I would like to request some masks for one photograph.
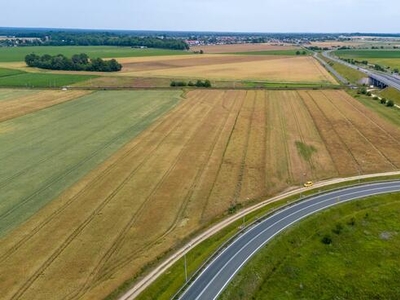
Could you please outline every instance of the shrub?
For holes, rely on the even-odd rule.
[[[388,108],[389,107],[393,107],[394,105],[394,101],[392,100],[388,100],[386,104]]]
[[[195,84],[191,81],[189,81],[188,84],[188,86],[194,86]]]
[[[332,239],[330,235],[328,234],[326,234],[321,240],[322,243],[328,245],[332,243]]]
[[[381,104],[386,104],[386,99],[384,98],[383,97],[380,101]]]

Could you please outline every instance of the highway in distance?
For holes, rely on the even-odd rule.
[[[357,199],[363,198],[374,195],[397,192],[400,192],[400,181],[395,181],[365,184],[325,193],[309,197],[302,201],[282,209],[249,228],[215,258],[211,262],[190,285],[180,297],[179,299],[189,300],[207,300],[216,299],[244,264],[262,247],[277,234],[293,224],[310,215],[338,204]]]

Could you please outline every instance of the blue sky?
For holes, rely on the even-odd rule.
[[[113,0],[65,0],[61,1],[53,0],[0,0],[1,13],[0,27],[42,27],[65,28],[119,29],[138,30],[216,31],[267,32],[377,32],[400,33],[400,0],[296,0],[170,0]]]

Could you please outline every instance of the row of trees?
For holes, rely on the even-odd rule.
[[[189,46],[183,39],[171,38],[164,36],[134,36],[126,34],[121,34],[102,32],[51,32],[43,32],[32,35],[38,39],[12,39],[0,41],[0,46],[113,46],[136,47],[156,48],[178,50],[188,50]]]
[[[172,81],[170,85],[172,87],[190,86],[203,87],[209,88],[212,86],[210,80],[200,81],[202,80],[197,80],[196,83],[194,83],[191,81],[187,82],[183,81]]]
[[[30,67],[35,67],[45,69],[58,70],[85,71],[108,72],[114,72],[122,70],[122,65],[118,63],[115,59],[105,61],[100,58],[90,59],[87,54],[83,53],[74,55],[70,58],[60,54],[60,55],[53,56],[46,54],[41,56],[34,54],[30,54],[25,57],[26,64]]]

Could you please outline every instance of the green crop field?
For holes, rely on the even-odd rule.
[[[335,51],[335,55],[340,56],[338,57],[353,58],[366,58],[364,59],[371,58],[400,58],[400,50],[337,50],[339,51]]]
[[[393,69],[400,69],[400,50],[341,50],[334,53],[341,58],[352,58],[358,60],[366,60],[372,64],[377,64],[385,67],[389,67]]]
[[[15,75],[22,74],[25,72],[18,70],[10,69],[0,68],[0,77],[12,76]]]
[[[234,279],[226,291],[222,295],[221,299],[360,299],[400,299],[400,288],[398,281],[400,274],[400,221],[399,217],[400,209],[400,194],[391,194],[348,203],[317,214],[292,227],[272,241],[255,256]]]
[[[40,55],[46,54],[53,55],[62,54],[69,57],[75,54],[84,53],[88,54],[89,57],[94,58],[100,57],[105,58],[132,57],[152,56],[173,55],[180,55],[187,54],[190,52],[177,50],[155,49],[138,49],[127,47],[99,46],[47,46],[37,46],[33,47],[0,48],[0,62],[15,62],[24,61],[25,55],[33,53]]]
[[[11,75],[0,77],[0,87],[34,87],[38,88],[53,87],[59,87],[71,85],[76,83],[85,81],[97,77],[93,75],[86,75],[64,74],[38,73],[29,73],[18,71],[13,75]]]
[[[91,170],[104,161],[112,154],[150,125],[155,120],[179,102],[181,91],[131,91],[105,92],[98,92],[46,109],[0,123],[0,237],[34,214],[41,208],[55,198],[64,190],[76,182]]]
[[[226,53],[228,54],[247,55],[273,55],[292,56],[296,56],[296,52],[299,51],[300,51],[301,54],[303,50],[295,49],[292,49],[288,50],[277,50],[257,51],[242,52],[230,53]],[[310,54],[308,53],[310,52],[306,51],[307,54]],[[303,54],[302,54],[298,56],[303,56]]]

